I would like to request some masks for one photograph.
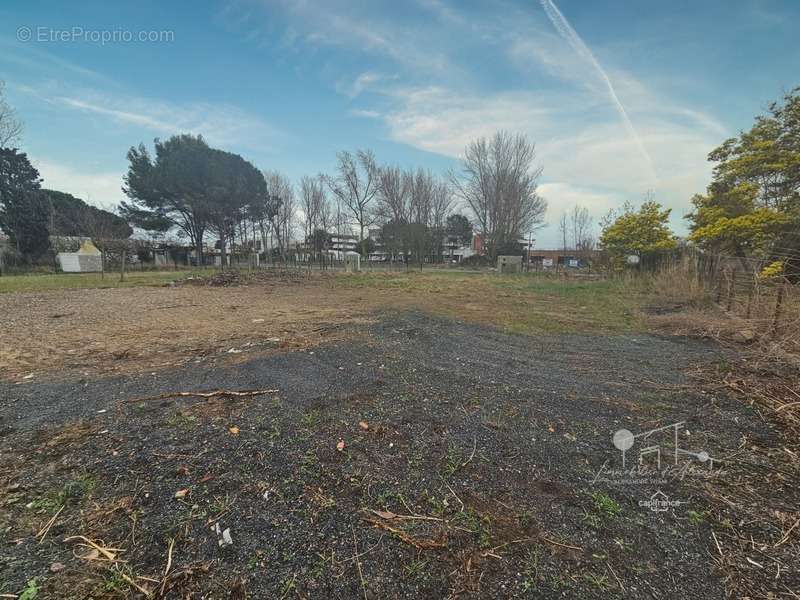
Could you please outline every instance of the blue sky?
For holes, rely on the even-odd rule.
[[[26,127],[22,146],[42,172],[46,186],[68,191],[101,206],[119,202],[128,147],[179,132],[203,133],[211,144],[239,153],[262,169],[278,169],[293,178],[332,170],[337,149],[373,148],[380,162],[425,167],[441,173],[455,165],[468,140],[502,129],[525,133],[537,143],[539,162],[544,168],[540,192],[549,201],[548,226],[539,233],[539,246],[556,246],[559,214],[578,202],[598,217],[627,200],[638,202],[648,189],[674,211],[673,225],[680,232],[692,193],[704,191],[711,170],[705,155],[722,140],[749,126],[755,114],[800,82],[800,2],[793,0],[606,0],[502,1],[410,0],[406,2],[315,0],[237,0],[213,2],[56,2],[12,0],[0,4],[0,78]],[[169,32],[162,41],[98,41],[102,32]],[[78,28],[73,39],[52,39]]]

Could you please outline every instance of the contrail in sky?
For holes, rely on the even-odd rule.
[[[557,7],[552,0],[540,0],[543,7],[548,17],[561,37],[565,39],[577,54],[589,62],[603,79],[607,87],[610,96],[621,118],[628,133],[635,142],[640,153],[648,168],[649,174],[653,181],[657,180],[652,160],[631,121],[624,107],[618,97],[608,76],[591,51],[572,27]]]

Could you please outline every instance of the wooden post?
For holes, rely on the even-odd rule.
[[[125,272],[126,254],[126,250],[127,249],[123,248],[121,257],[120,278],[120,282],[124,281]]]
[[[754,276],[749,288],[745,319],[750,319],[751,317],[753,300],[757,283]]]
[[[772,340],[777,336],[780,319],[785,292],[785,284],[781,283],[778,287],[773,320],[772,329]]]
[[[716,304],[721,304],[722,295],[723,291],[723,278],[726,277],[726,271],[722,270],[718,279],[717,287]]]
[[[735,293],[736,271],[734,268],[731,272],[730,277],[728,284],[728,289],[727,306],[726,310],[729,312],[732,310],[734,301]]]

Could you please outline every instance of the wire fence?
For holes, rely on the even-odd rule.
[[[669,280],[691,287],[698,293],[711,301],[730,315],[743,319],[754,333],[765,334],[772,339],[789,335],[800,335],[800,286],[785,274],[787,265],[797,265],[799,256],[788,250],[783,254],[774,254],[768,259],[742,257],[704,252],[694,248],[686,248],[678,251],[650,257],[644,266],[646,270],[663,277],[674,276]],[[773,264],[778,264],[784,268],[769,269]]]

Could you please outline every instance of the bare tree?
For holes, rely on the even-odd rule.
[[[449,217],[453,209],[453,196],[449,185],[445,181],[437,180],[433,184],[431,199],[430,226],[439,229],[444,229],[446,225],[447,217]]]
[[[383,222],[393,221],[397,223],[409,220],[409,199],[411,183],[408,173],[395,166],[388,166],[378,169],[378,187],[376,215]]]
[[[266,216],[270,224],[281,255],[285,258],[292,235],[295,217],[295,205],[294,188],[288,177],[276,171],[264,171],[267,188],[267,205]]]
[[[374,155],[371,150],[358,150],[355,155],[346,151],[338,152],[337,157],[338,163],[336,176],[325,176],[325,181],[331,191],[340,203],[343,209],[347,211],[354,220],[359,229],[359,242],[363,241],[365,230],[375,222],[375,215],[372,209],[372,202],[378,192],[378,169],[376,165]]]
[[[301,180],[300,185],[300,204],[305,216],[304,224],[306,237],[310,238],[314,231],[322,226],[324,222],[328,220],[329,216],[329,209],[324,185],[321,179],[304,176]]]
[[[10,147],[20,141],[23,129],[23,126],[16,116],[16,112],[5,99],[5,82],[0,79],[0,148]]]
[[[569,228],[569,218],[566,210],[561,216],[559,223],[559,233],[561,238],[562,244],[562,251],[566,252],[569,248],[568,244]]]
[[[432,207],[434,189],[436,184],[434,176],[431,173],[420,168],[415,173],[411,173],[410,177],[412,181],[410,199],[410,204],[411,222],[419,224],[429,225]]]
[[[587,208],[575,204],[569,216],[571,236],[572,236],[573,248],[580,253],[585,253],[594,249],[595,241],[594,235],[592,230],[593,226],[593,222],[591,217]]]
[[[467,204],[484,236],[492,256],[496,256],[497,248],[503,244],[516,242],[520,235],[542,224],[547,202],[537,194],[538,181],[543,168],[534,166],[535,155],[535,145],[523,135],[499,131],[491,139],[480,138],[470,143],[465,150],[460,173],[451,172],[450,179],[455,193]]]
[[[320,198],[321,201],[318,207],[317,219],[319,228],[329,233],[334,223],[334,213],[332,204],[327,195],[323,175],[318,175],[317,179],[320,185],[320,189],[322,194]]]
[[[450,188],[447,183],[437,179],[434,182],[431,191],[431,198],[429,220],[429,226],[431,229],[431,243],[433,252],[437,260],[441,260],[443,254],[446,235],[446,222],[452,211],[453,203],[453,197]]]

